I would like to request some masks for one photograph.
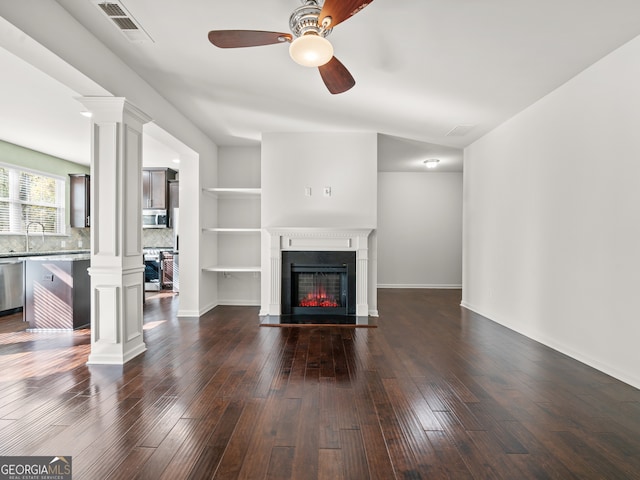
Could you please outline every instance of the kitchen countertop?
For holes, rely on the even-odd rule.
[[[86,253],[76,253],[74,254],[64,254],[48,255],[28,257],[23,258],[23,260],[32,261],[73,261],[90,260],[90,254]]]
[[[0,253],[0,262],[3,262],[3,260],[9,260],[19,258],[25,258],[45,256],[50,257],[52,256],[80,254],[90,254],[90,250],[84,249],[80,250],[68,250],[46,251],[18,252],[4,252]]]

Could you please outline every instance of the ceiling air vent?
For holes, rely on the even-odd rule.
[[[132,42],[154,42],[148,34],[127,10],[121,1],[114,1],[108,2],[101,0],[92,0],[95,5],[116,25],[119,30],[126,38]]]
[[[108,3],[99,3],[98,5],[108,17],[125,17],[128,15],[124,11],[118,4],[114,3]]]

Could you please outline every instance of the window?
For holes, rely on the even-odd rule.
[[[0,233],[24,234],[30,223],[36,222],[41,224],[45,233],[64,234],[65,206],[65,183],[63,178],[44,173],[29,170],[5,164],[0,164]],[[34,231],[40,231],[34,227]]]

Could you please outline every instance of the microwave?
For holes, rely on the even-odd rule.
[[[143,228],[168,228],[168,217],[167,210],[157,209],[143,209],[142,222]]]

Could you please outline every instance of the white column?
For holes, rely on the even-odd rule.
[[[279,234],[271,234],[270,263],[269,276],[271,288],[270,289],[269,306],[268,315],[281,315],[281,299],[282,265],[282,253],[280,244],[281,238]]]
[[[143,335],[144,264],[142,254],[142,126],[151,119],[123,98],[113,97],[83,97],[78,100],[92,113],[91,212],[91,265],[89,272],[91,279],[91,351],[88,364],[123,364],[146,350]]]
[[[368,240],[367,235],[360,234],[357,238],[356,265],[356,316],[361,317],[365,317],[369,315],[368,298],[368,265],[369,261],[368,252]]]

